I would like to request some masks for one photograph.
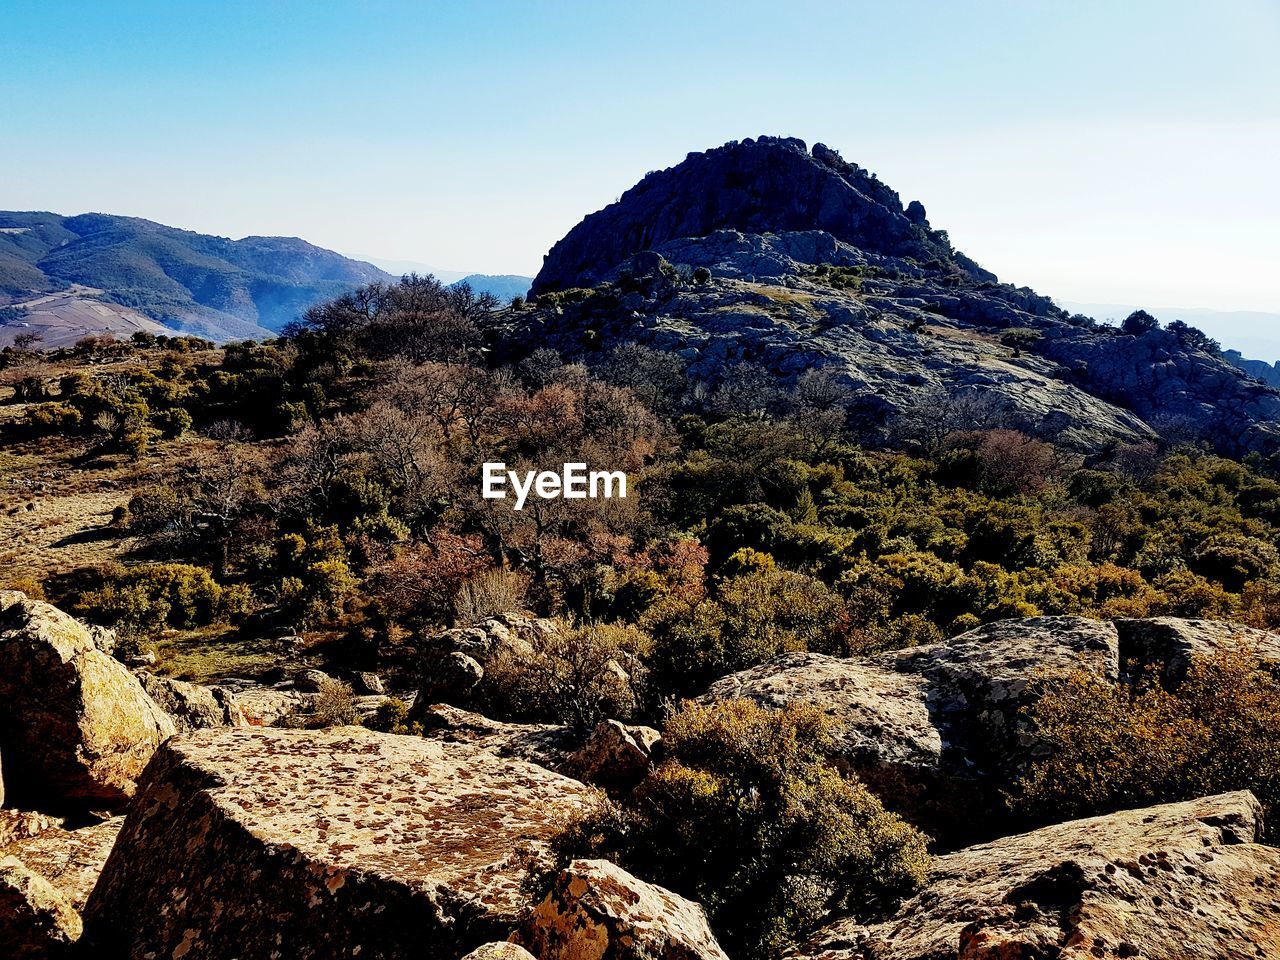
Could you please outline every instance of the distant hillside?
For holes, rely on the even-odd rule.
[[[533,278],[516,275],[497,275],[471,274],[450,285],[467,284],[476,292],[487,292],[505,302],[517,296],[524,296],[528,293]]]
[[[49,293],[64,293],[66,311],[92,326],[95,314],[140,315],[168,328],[223,340],[257,338],[272,335],[312,304],[359,284],[388,279],[388,275],[372,265],[349,259],[296,238],[254,237],[234,240],[173,228],[142,219],[101,214],[66,217],[44,212],[0,212],[0,301],[6,326],[18,322]],[[84,304],[109,304],[126,310],[85,309]]]

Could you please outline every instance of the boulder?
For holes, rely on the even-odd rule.
[[[82,909],[98,879],[124,822],[120,816],[99,823],[71,830],[56,826],[42,830],[34,836],[16,840],[0,850],[0,855],[11,856],[22,862],[24,866],[53,885],[76,910]]]
[[[426,738],[448,743],[469,745],[504,758],[524,760],[569,775],[576,776],[569,761],[580,741],[568,727],[558,725],[509,723],[493,720],[480,714],[445,704],[431,704],[416,714]]]
[[[272,726],[293,715],[310,711],[316,695],[303,693],[291,687],[283,689],[262,684],[255,681],[236,678],[222,681],[211,689],[223,691],[235,700],[250,725],[261,726]]]
[[[424,673],[416,702],[422,706],[439,702],[466,703],[470,701],[472,693],[484,677],[484,668],[472,656],[456,651],[445,654],[437,660]]]
[[[1257,843],[1262,827],[1261,807],[1248,792],[1239,792],[1059,824],[938,857],[928,886],[887,921],[864,926],[848,919],[829,924],[789,956],[796,960],[962,960],[1047,957],[1069,958],[1128,957],[1155,960],[1229,960],[1280,955],[1280,894],[1274,881],[1280,874],[1280,850]]]
[[[41,813],[8,809],[0,809],[0,849],[21,841],[30,839],[47,830],[63,827],[64,823],[63,819]]]
[[[363,671],[355,671],[352,675],[352,686],[357,693],[372,695],[383,695],[387,692],[383,681],[376,673]]]
[[[14,857],[0,858],[0,940],[6,960],[51,960],[67,956],[83,931],[80,915],[61,893],[43,878],[31,871]]]
[[[558,875],[552,889],[511,938],[544,960],[727,960],[710,929],[702,907],[663,888],[642,881],[606,860],[576,860]]]
[[[205,687],[144,672],[137,676],[147,694],[171,717],[179,733],[188,733],[197,729],[248,725],[242,710],[230,692],[220,687]]]
[[[539,960],[523,948],[511,942],[492,942],[481,946],[467,954],[462,960]]]
[[[1121,620],[1115,623],[1120,636],[1123,665],[1131,673],[1139,672],[1148,664],[1158,664],[1167,682],[1180,682],[1193,662],[1209,658],[1222,651],[1233,649],[1247,650],[1262,662],[1280,664],[1280,635],[1227,622],[1167,617]]]
[[[420,679],[417,703],[419,709],[437,702],[466,706],[484,696],[485,671],[496,656],[513,656],[518,659],[527,659],[544,636],[558,632],[559,627],[550,620],[503,613],[472,626],[447,630],[426,639],[422,646],[417,671]]]
[[[294,678],[294,685],[297,690],[309,693],[315,693],[319,692],[328,685],[337,682],[326,673],[318,669],[306,669],[299,672]]]
[[[627,791],[640,782],[653,766],[653,753],[661,738],[658,731],[650,727],[625,725],[615,720],[607,720],[599,723],[584,745],[568,758],[565,770],[582,780],[612,790]]]
[[[6,784],[11,797],[35,806],[110,807],[122,804],[133,794],[135,781],[159,745],[176,731],[172,722],[124,666],[98,648],[84,626],[51,605],[8,591],[0,593],[0,754],[4,756]]]
[[[527,865],[545,863],[547,841],[563,817],[583,808],[591,794],[587,787],[526,762],[504,759],[474,747],[346,727],[317,731],[242,728],[199,731],[166,744],[146,772],[121,834],[84,912],[87,941],[108,956],[200,956],[263,960],[284,955],[300,960],[359,956],[381,958],[455,957],[486,942],[504,938],[530,905],[521,883]]]
[[[869,657],[844,659],[809,653],[786,654],[716,682],[702,698],[706,703],[740,696],[777,709],[791,702],[812,703],[832,718],[837,732],[833,760],[859,774],[890,806],[919,823],[949,847],[981,838],[989,813],[1000,808],[999,790],[1036,754],[1022,711],[1033,699],[1036,681],[1087,668],[1113,680],[1119,677],[1119,635],[1112,624],[1083,618],[1042,617],[989,624],[944,643],[926,645]]]

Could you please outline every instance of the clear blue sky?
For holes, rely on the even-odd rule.
[[[77,2],[0,0],[0,208],[123,212],[221,235],[291,234],[346,252],[487,272],[535,273],[545,250],[584,214],[609,202],[646,172],[726,140],[772,132],[826,142],[925,206],[962,249],[1006,278],[1070,300],[1280,311],[1280,4],[1273,0],[1006,2],[550,2]]]

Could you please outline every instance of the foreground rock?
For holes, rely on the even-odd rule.
[[[243,711],[230,692],[218,687],[205,687],[144,672],[138,675],[139,681],[148,694],[171,718],[179,732],[186,733],[199,729],[244,726],[248,723]]]
[[[167,743],[146,773],[120,837],[85,911],[86,940],[109,957],[236,957],[242,960],[345,958],[456,957],[488,941],[503,939],[529,905],[521,886],[525,863],[545,857],[545,842],[562,817],[586,804],[589,788],[541,768],[464,745],[450,745],[347,727],[324,731],[232,729],[200,732]]]
[[[796,960],[999,960],[1003,958],[1059,958],[1128,957],[1155,960],[1223,960],[1280,955],[1280,850],[1256,843],[1262,828],[1260,806],[1249,793],[1235,793],[1065,823],[963,850],[938,858],[929,886],[887,922],[864,927],[849,920],[832,924],[791,955]]]
[[[17,841],[0,850],[0,855],[12,856],[57,888],[75,909],[82,909],[97,882],[124,822],[123,818],[117,817],[94,825],[72,830],[56,827],[44,830],[34,837]]]
[[[639,880],[610,862],[602,860],[576,860],[560,873],[551,892],[536,908],[512,938],[542,960],[648,960],[727,960],[709,927],[701,907],[665,889]]]
[[[70,832],[46,816],[23,814],[7,816],[6,823],[11,829],[6,840],[0,840],[0,944],[8,948],[3,957],[55,958],[65,956],[70,946],[81,938],[82,927],[81,910],[100,874],[123,820],[117,819]]]
[[[0,592],[0,753],[4,758],[6,781],[13,799],[30,806],[112,807],[120,805],[133,794],[135,781],[161,742],[176,732],[173,723],[123,665],[99,649],[84,626],[49,604],[30,600],[18,592]]]
[[[47,881],[27,868],[14,857],[0,858],[0,942],[7,960],[54,960],[67,955],[82,933],[81,917],[63,895]]]

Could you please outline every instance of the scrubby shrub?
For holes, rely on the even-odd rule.
[[[485,683],[490,710],[499,715],[524,720],[553,721],[568,724],[579,730],[589,730],[605,719],[631,720],[643,703],[646,677],[642,659],[648,648],[648,637],[636,627],[612,625],[593,625],[570,629],[537,632],[531,641],[531,650],[512,645],[501,648],[486,666]]]
[[[347,725],[359,723],[360,717],[355,705],[354,695],[351,686],[344,682],[329,677],[321,682],[313,704],[312,715],[314,724],[319,727],[327,727]]]
[[[524,607],[526,593],[528,589],[528,577],[516,571],[495,568],[478,573],[462,584],[455,598],[454,607],[457,622],[462,625],[477,623],[497,614],[521,611]]]
[[[1268,810],[1270,824],[1280,798],[1280,682],[1251,649],[1241,646],[1192,665],[1179,685],[1154,670],[1130,684],[1112,682],[1084,670],[1047,684],[1043,696],[1028,710],[1028,717],[1047,755],[1033,764],[1019,782],[1011,800],[1016,810],[1033,818],[1060,820],[1244,789],[1252,790]]]
[[[83,593],[73,607],[78,614],[96,622],[145,630],[154,630],[165,626],[181,629],[192,629],[224,620],[230,615],[242,613],[249,603],[242,590],[233,591],[229,607],[224,599],[224,590],[205,569],[187,564],[156,563],[104,572],[101,586]]]
[[[842,778],[821,758],[833,731],[816,708],[794,705],[776,713],[746,701],[727,701],[709,707],[686,703],[663,727],[664,760],[620,807],[604,802],[566,828],[555,845],[562,856],[604,856],[643,876],[704,904],[720,940],[731,956],[760,960],[777,956],[803,929],[834,909],[870,918],[885,911],[923,884],[929,865],[925,836],[885,809],[860,783]]]

